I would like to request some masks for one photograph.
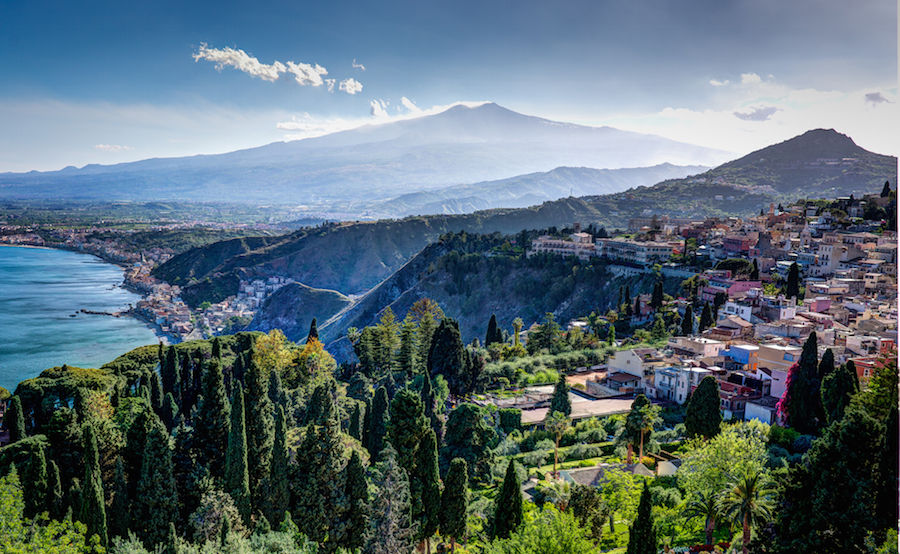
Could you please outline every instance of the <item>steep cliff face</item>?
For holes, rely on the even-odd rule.
[[[298,283],[293,283],[284,286],[268,297],[262,305],[248,328],[250,330],[267,332],[273,329],[281,329],[290,340],[301,341],[306,337],[312,318],[322,323],[352,303],[350,298],[336,291],[314,288]]]

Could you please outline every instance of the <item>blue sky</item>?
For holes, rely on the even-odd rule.
[[[803,0],[703,1],[637,0],[429,2],[138,2],[5,0],[0,5],[0,127],[0,170],[54,169],[70,164],[107,163],[151,157],[223,151],[427,112],[460,101],[493,101],[515,110],[556,119],[649,132],[741,153],[814,127],[834,127],[853,136],[863,147],[896,154],[890,123],[897,113],[897,2],[887,0],[852,3]]]

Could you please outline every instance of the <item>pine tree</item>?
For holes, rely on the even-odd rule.
[[[637,516],[632,525],[629,532],[629,539],[626,554],[658,554],[658,542],[653,520],[651,495],[648,486],[645,484],[638,507]]]
[[[317,328],[317,320],[314,316],[311,323],[306,341],[308,343],[313,339],[318,340],[319,336]]]
[[[405,379],[411,379],[414,374],[418,371],[419,365],[416,358],[418,352],[418,348],[415,325],[409,316],[401,323],[400,332],[400,346],[397,358],[398,368],[402,373]]]
[[[394,554],[412,551],[416,525],[410,519],[410,501],[409,484],[406,474],[396,461],[396,454],[389,445],[385,449],[382,461],[377,464],[374,473],[374,495],[372,499],[368,531],[363,551],[369,554]]]
[[[418,505],[421,510],[413,512],[413,519],[419,523],[419,537],[426,540],[435,534],[438,530],[441,504],[441,485],[438,466],[437,445],[436,437],[432,429],[427,429],[424,438],[417,448],[415,463],[415,471],[420,499]]]
[[[522,523],[524,518],[522,494],[514,460],[510,460],[506,471],[501,490],[496,499],[492,533],[493,538],[508,538]]]
[[[799,298],[799,287],[800,283],[799,268],[798,264],[794,261],[789,268],[785,292],[785,296],[789,298]]]
[[[685,309],[685,313],[682,320],[681,329],[681,336],[691,336],[693,332],[694,319],[692,306],[688,305]]]
[[[560,412],[567,416],[571,415],[571,402],[569,396],[569,387],[566,381],[566,376],[562,373],[560,373],[557,383],[556,383],[550,405],[549,412]]]
[[[249,484],[244,402],[242,389],[237,388],[232,400],[230,428],[228,436],[224,478],[224,490],[230,494],[245,524],[249,524],[250,512],[250,495]]]
[[[112,501],[110,505],[108,525],[109,535],[112,537],[123,537],[127,536],[130,525],[130,508],[128,496],[128,486],[125,475],[124,463],[122,457],[117,457],[116,461],[112,497]]]
[[[92,425],[86,423],[83,428],[83,434],[84,462],[85,474],[82,486],[81,502],[78,519],[85,524],[87,531],[87,536],[97,535],[102,545],[106,546],[108,541],[107,528],[106,510],[97,443],[94,429]]]
[[[42,447],[33,448],[22,476],[24,508],[24,516],[32,518],[47,510],[48,502],[48,474],[45,454]]]
[[[424,373],[428,371],[428,356],[431,346],[434,334],[438,324],[430,312],[426,312],[417,322],[417,333],[418,349],[416,359],[418,368],[417,372]]]
[[[702,310],[699,325],[699,331],[701,333],[709,328],[714,322],[713,316],[709,302],[705,302]]]
[[[367,448],[372,459],[377,459],[379,454],[384,446],[384,441],[389,421],[388,404],[388,396],[386,388],[382,386],[376,392],[372,407],[369,425]]]
[[[500,330],[495,314],[492,314],[488,325],[484,346],[488,348],[491,344],[503,342],[502,332]]]
[[[419,444],[423,439],[430,425],[424,415],[424,408],[421,400],[416,393],[408,389],[403,389],[392,399],[390,407],[390,419],[387,431],[387,437],[397,454],[397,462],[405,469],[412,480],[415,473],[414,468],[415,454]],[[417,485],[411,482],[411,490]]]
[[[63,497],[60,474],[58,466],[55,461],[51,459],[48,465],[48,475],[47,506],[50,518],[57,520],[61,519],[63,515]]]
[[[457,321],[444,317],[434,334],[428,356],[428,371],[432,376],[441,375],[447,380],[450,391],[454,394],[463,394],[465,385],[465,368],[464,349]]]
[[[24,415],[21,400],[18,395],[13,395],[10,400],[3,420],[5,426],[9,432],[9,439],[12,444],[26,437]]]
[[[137,493],[134,503],[134,521],[138,528],[139,535],[146,545],[157,545],[165,541],[169,526],[175,519],[178,512],[178,503],[173,472],[172,454],[169,437],[162,423],[155,417],[149,421],[146,445],[144,446],[140,477],[137,488]]]
[[[720,431],[722,419],[720,404],[719,387],[714,377],[708,376],[702,379],[700,383],[691,395],[686,409],[685,426],[688,437],[702,437],[709,439],[717,435]]]
[[[466,519],[468,504],[468,471],[466,462],[461,458],[454,458],[450,463],[449,469],[444,482],[444,490],[441,498],[440,525],[441,534],[451,539],[451,549],[457,542],[466,541]]]
[[[196,446],[201,459],[205,461],[212,475],[219,478],[223,476],[225,464],[225,454],[228,441],[231,408],[226,394],[221,367],[216,359],[211,359],[205,370],[203,376],[203,391],[195,419],[195,428],[203,431],[196,436]]]
[[[247,394],[245,400],[248,452],[248,464],[250,484],[250,489],[254,495],[253,507],[259,507],[260,499],[256,496],[262,489],[261,485],[268,476],[270,471],[271,452],[274,441],[274,425],[273,406],[268,396],[268,389],[265,377],[259,367],[252,360],[251,354],[245,377]]]
[[[818,375],[817,336],[813,331],[804,344],[799,362],[796,367],[792,369],[784,398],[782,402],[787,412],[787,421],[789,425],[798,431],[805,434],[815,434],[823,422],[824,414],[821,401],[820,382]]]
[[[351,551],[362,548],[369,521],[368,490],[364,467],[358,452],[354,450],[345,471],[345,494],[348,504],[348,510],[345,517],[347,524],[346,535],[347,539],[342,546]]]
[[[160,374],[161,374],[163,390],[168,393],[178,394],[179,390],[179,384],[181,380],[180,371],[181,362],[180,362],[177,350],[174,346],[170,346],[166,350],[165,362],[161,366]]]
[[[263,512],[268,521],[277,526],[283,521],[284,513],[288,509],[290,501],[290,486],[288,478],[289,466],[289,452],[287,448],[287,426],[283,407],[278,406],[276,410],[274,443],[272,452],[271,471],[267,482],[266,493],[263,504]]]

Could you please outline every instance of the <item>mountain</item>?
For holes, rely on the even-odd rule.
[[[112,165],[89,165],[79,169],[71,167],[58,171],[0,174],[0,199],[163,200],[236,202],[262,204],[298,204],[327,213],[360,216],[373,203],[408,193],[460,184],[499,179],[528,172],[547,171],[560,166],[609,167],[636,167],[664,163],[712,165],[727,158],[726,153],[653,136],[604,127],[592,127],[559,122],[520,114],[490,103],[473,107],[457,105],[434,115],[362,127],[314,138],[272,144],[223,154],[155,159]]]
[[[352,299],[336,291],[314,288],[298,283],[291,283],[282,287],[266,298],[260,307],[249,329],[267,332],[273,329],[280,329],[294,340],[303,340],[308,332],[312,318],[323,322],[352,304]]]
[[[665,163],[654,166],[641,168],[599,169],[580,167],[559,167],[547,172],[537,172],[499,180],[447,187],[433,190],[406,194],[374,206],[371,210],[371,214],[384,217],[400,217],[419,214],[456,214],[496,208],[509,208],[526,207],[569,196],[582,196],[608,194],[623,191],[636,186],[651,185],[663,180],[684,177],[702,172],[710,168],[703,166],[678,166]]]

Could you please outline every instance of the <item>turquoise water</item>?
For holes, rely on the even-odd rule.
[[[138,346],[158,343],[155,333],[142,322],[131,317],[79,314],[75,317],[69,317],[80,309],[111,312],[122,310],[140,300],[139,296],[120,287],[123,280],[122,269],[91,255],[58,250],[12,247],[0,247],[0,385],[13,392],[19,381],[36,376],[44,369],[64,364],[82,367],[97,367]]]

